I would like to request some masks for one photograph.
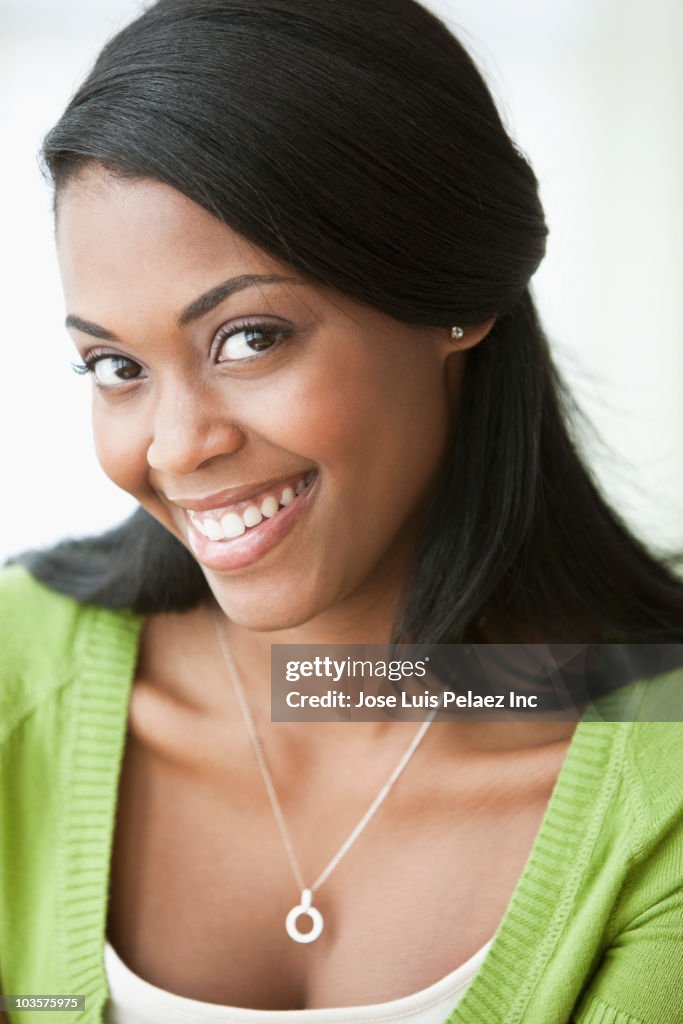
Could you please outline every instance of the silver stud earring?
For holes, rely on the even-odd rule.
[[[450,333],[453,341],[461,339],[464,335],[464,331],[461,327],[457,326],[453,326]]]

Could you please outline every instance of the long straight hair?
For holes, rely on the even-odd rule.
[[[408,324],[442,327],[475,325],[497,317],[489,336],[468,352],[458,430],[394,629],[394,641],[455,642],[486,636],[495,640],[677,642],[683,639],[683,583],[675,572],[681,557],[646,549],[603,498],[574,441],[575,406],[557,371],[530,294],[530,281],[545,252],[547,231],[534,172],[506,132],[489,91],[466,50],[437,17],[412,0],[160,0],[108,42],[42,147],[45,170],[54,184],[57,211],[61,189],[94,162],[123,177],[158,180],[178,190],[271,255],[319,282]],[[86,602],[150,612],[191,608],[208,595],[208,586],[193,556],[142,508],[120,527],[99,535],[19,557],[46,584]]]

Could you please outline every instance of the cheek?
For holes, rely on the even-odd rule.
[[[377,402],[374,384],[366,366],[356,367],[349,361],[331,362],[327,360],[310,360],[305,367],[297,366],[287,378],[280,381],[276,392],[268,394],[267,400],[251,406],[248,421],[255,434],[279,447],[320,464],[333,478],[344,472],[346,464],[368,450],[368,439],[373,437],[383,419],[381,404]]]
[[[147,473],[146,447],[133,422],[125,416],[114,416],[99,405],[95,395],[92,416],[95,452],[102,469],[112,482],[138,499],[144,499],[148,492]]]
[[[367,511],[369,494],[381,499],[389,487],[393,490],[402,479],[400,502],[414,498],[412,490],[422,490],[441,464],[449,426],[449,400],[442,367],[416,347],[380,345],[369,359],[367,340],[362,338],[357,345],[352,340],[343,346],[343,357],[331,358],[327,347],[324,359],[309,361],[304,374],[299,367],[269,399],[267,416],[262,416],[256,432],[280,446],[318,463],[327,474],[327,483],[333,492],[344,487],[344,505],[359,503]]]

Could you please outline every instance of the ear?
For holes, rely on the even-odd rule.
[[[464,333],[462,337],[454,339],[451,335],[450,330],[446,329],[444,340],[445,356],[455,352],[463,352],[473,347],[487,337],[496,321],[495,316],[479,325],[464,328]]]
[[[481,324],[465,328],[462,338],[453,339],[449,328],[440,331],[440,351],[443,359],[444,379],[453,414],[456,418],[459,404],[467,360],[467,351],[475,346],[487,337],[496,321],[495,316]]]

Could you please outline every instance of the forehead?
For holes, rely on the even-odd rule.
[[[142,310],[149,306],[170,303],[179,308],[210,285],[226,278],[246,273],[285,273],[290,269],[268,255],[178,191],[162,183],[144,179],[122,179],[98,168],[85,171],[66,185],[58,197],[56,225],[57,250],[67,305],[86,315],[82,307],[96,306],[98,316],[121,315],[122,308]]]

